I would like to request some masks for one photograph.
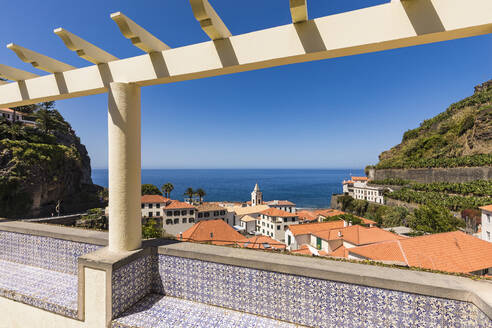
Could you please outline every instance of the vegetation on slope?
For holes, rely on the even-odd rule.
[[[492,197],[492,180],[478,180],[469,182],[457,183],[444,182],[424,183],[418,183],[396,178],[387,178],[389,179],[370,181],[369,184],[377,185],[400,186],[404,186],[409,189],[417,191],[435,192],[455,194],[469,196],[487,196]]]
[[[457,167],[486,166],[492,165],[492,80],[477,87],[475,93],[471,96],[451,105],[448,109],[433,118],[426,120],[417,128],[405,132],[401,143],[389,150],[384,152],[379,156],[380,162],[376,165],[376,169],[397,168]]]

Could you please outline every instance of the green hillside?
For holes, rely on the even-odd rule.
[[[476,87],[473,95],[453,104],[445,111],[430,119],[423,121],[419,127],[405,132],[401,143],[387,151],[380,154],[376,169],[397,168],[449,167],[492,166],[492,80]]]

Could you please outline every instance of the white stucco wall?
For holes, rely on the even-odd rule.
[[[490,242],[492,242],[492,212],[482,210],[482,214],[481,219],[482,225],[481,227],[482,231],[481,235],[481,239]]]

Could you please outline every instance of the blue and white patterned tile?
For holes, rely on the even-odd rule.
[[[123,316],[113,321],[112,327],[117,328],[126,328],[130,327],[147,328],[180,328],[190,327],[199,328],[203,327],[228,328],[289,328],[300,327],[296,325],[245,313],[176,298],[154,294],[150,294],[138,303],[129,311],[123,314]]]
[[[13,262],[0,260],[0,296],[8,298],[50,311],[74,318],[77,316],[77,289],[78,283],[77,276],[25,265]]]

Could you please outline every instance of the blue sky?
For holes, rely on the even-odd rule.
[[[492,35],[477,37],[376,53],[306,63],[211,78],[143,88],[142,93],[142,168],[360,168],[377,162],[379,153],[400,142],[403,132],[444,110],[451,103],[472,94],[474,85],[492,78]],[[63,27],[121,58],[142,54],[121,35],[116,25],[109,17],[111,12],[121,11],[172,47],[177,47],[208,40],[194,18],[188,0],[135,0],[73,1],[52,0],[42,1],[27,0],[22,2],[4,1],[2,5],[3,14],[0,41],[4,43],[14,42],[78,67],[89,66],[87,62],[68,50],[53,32],[54,28]],[[57,102],[57,107],[74,128],[89,151],[93,168],[107,168],[107,95],[99,95]],[[238,34],[289,23],[290,15],[287,0],[252,0],[246,1],[210,0],[233,34]],[[313,18],[383,3],[388,1],[338,0],[310,0],[309,15]],[[0,47],[0,63],[35,72],[41,72],[18,60],[12,51]]]

